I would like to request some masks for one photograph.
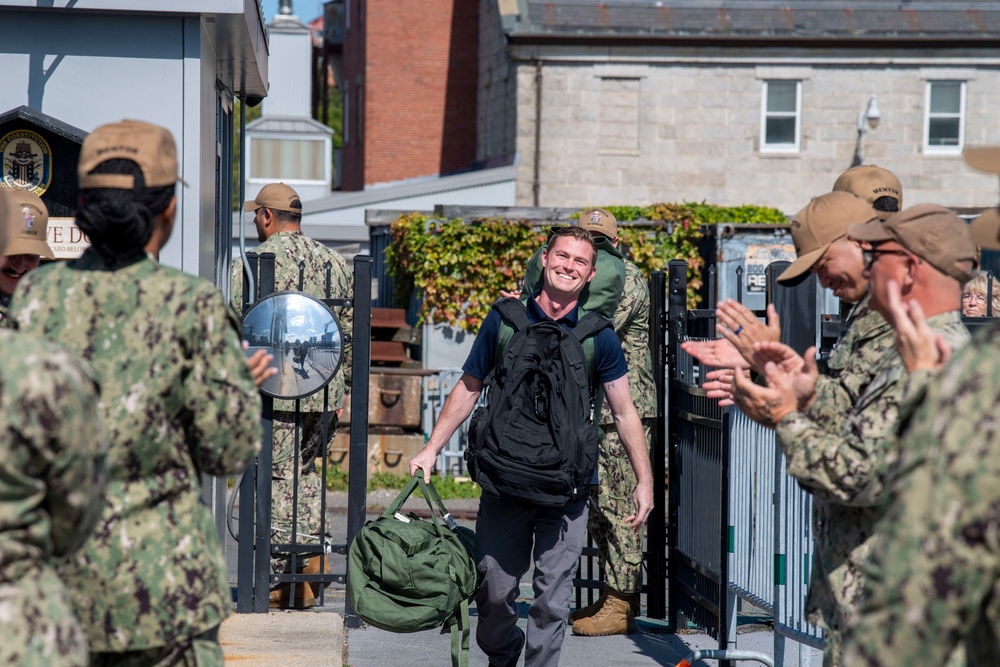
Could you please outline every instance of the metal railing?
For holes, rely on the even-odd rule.
[[[301,427],[295,429],[294,455],[293,508],[290,538],[272,542],[271,499],[272,483],[273,397],[262,396],[263,445],[257,459],[248,466],[238,485],[238,558],[236,609],[238,613],[268,613],[270,589],[281,582],[292,585],[320,584],[320,604],[326,583],[346,583],[346,572],[300,573],[295,565],[303,559],[327,553],[346,554],[348,545],[363,525],[365,517],[367,471],[368,391],[360,391],[352,397],[350,449],[347,531],[344,543],[326,544],[327,527],[326,494],[320,493],[320,533],[325,539],[304,540],[304,531],[299,528],[297,515],[300,485]],[[351,333],[352,353],[352,375],[355,386],[367,386],[370,372],[371,257],[359,256],[354,259],[354,296],[350,299],[330,298],[330,265],[326,269],[326,305],[353,308],[354,328]],[[257,286],[255,297],[262,298],[273,292],[275,283],[275,258],[273,253],[247,253],[251,277],[247,282]],[[320,454],[320,479],[325,480],[329,461],[327,425],[324,421],[321,435],[323,450]],[[272,573],[270,559],[276,557],[289,557],[289,568],[285,574]],[[345,601],[345,626],[360,627],[360,619]],[[319,351],[310,350],[310,363],[332,365]],[[250,305],[248,284],[244,283],[244,308]],[[299,288],[303,283],[303,267],[300,263]],[[296,422],[301,419],[296,400]],[[288,599],[295,597],[292,589]]]
[[[821,649],[821,632],[806,622],[804,609],[812,556],[811,499],[785,471],[785,460],[776,447],[774,432],[751,421],[735,407],[722,408],[699,387],[708,368],[702,368],[680,347],[693,328],[706,335],[713,335],[714,309],[688,310],[686,306],[686,263],[677,260],[669,265],[669,338],[666,356],[671,360],[669,407],[670,457],[670,623],[677,628],[682,615],[718,639],[723,665],[737,659],[737,611],[740,598],[774,615],[774,664],[783,664],[786,639]],[[813,278],[796,288],[778,288],[774,279],[787,263],[773,263],[768,272],[768,299],[783,317],[783,341],[801,351],[818,341],[817,289]]]

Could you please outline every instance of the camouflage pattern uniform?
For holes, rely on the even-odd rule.
[[[829,431],[840,431],[842,421],[852,410],[864,389],[875,377],[872,361],[879,358],[894,345],[891,328],[882,315],[870,308],[870,294],[866,296],[853,307],[844,324],[842,335],[822,370],[817,382],[815,405],[822,406],[822,418],[828,420],[824,423]]]
[[[847,616],[858,602],[863,591],[863,579],[860,569],[869,556],[874,528],[885,493],[886,483],[899,454],[897,441],[891,437],[898,419],[900,403],[918,376],[910,379],[894,346],[891,331],[859,349],[853,362],[875,377],[866,384],[858,384],[848,365],[838,377],[846,392],[858,387],[861,393],[846,418],[828,403],[815,402],[805,414],[796,412],[785,417],[776,427],[779,446],[785,455],[788,474],[796,479],[801,487],[813,495],[813,510],[815,551],[806,609],[812,622],[821,622],[827,631],[823,665],[841,665],[839,647]],[[928,324],[957,350],[970,339],[957,310],[929,317]],[[840,424],[840,431],[831,429],[829,424]]]
[[[11,300],[11,296],[0,292],[0,328],[11,328],[8,319],[8,312],[10,308]]]
[[[348,343],[344,348],[343,363],[326,389],[299,401],[301,413],[300,427],[299,494],[296,533],[296,542],[316,542],[321,530],[321,498],[325,485],[315,469],[315,460],[323,454],[322,430],[324,420],[327,426],[327,443],[331,443],[336,435],[337,421],[333,412],[343,406],[345,391],[349,386],[350,370],[350,347]],[[270,252],[275,254],[275,291],[299,290],[299,264],[304,263],[302,292],[326,299],[326,263],[331,263],[329,298],[350,298],[353,294],[353,277],[342,255],[297,231],[282,231],[272,235],[253,251],[259,254]],[[272,542],[287,543],[291,541],[294,488],[296,401],[275,400],[273,409],[272,514]],[[239,313],[242,307],[243,277],[242,259],[238,258],[232,264],[232,303]],[[345,334],[351,334],[353,327],[353,311],[349,308],[333,308]],[[274,559],[272,563],[278,572],[285,572],[285,559]],[[324,396],[328,394],[328,412],[324,413]]]
[[[599,484],[591,488],[591,511],[588,522],[588,529],[600,552],[609,587],[628,595],[639,589],[642,558],[641,536],[623,520],[635,512],[632,495],[637,483],[633,469],[617,432],[609,405],[605,400],[599,422],[601,440],[598,468]],[[614,319],[614,328],[621,342],[628,367],[628,379],[632,397],[643,424],[647,447],[651,439],[653,422],[656,416],[656,394],[649,343],[649,318],[650,298],[646,279],[639,268],[631,261],[625,260],[626,281]]]
[[[106,443],[97,417],[98,393],[95,381],[66,351],[46,341],[6,331],[0,333],[0,554],[0,625],[4,639],[0,640],[0,664],[46,667],[87,665],[87,640],[71,609],[65,585],[56,572],[55,559],[72,556],[91,533],[99,517],[104,499]]]
[[[923,398],[908,404],[899,426],[899,439],[906,443],[899,478],[893,486],[888,511],[876,527],[881,536],[863,573],[868,582],[858,613],[850,619],[844,642],[845,665],[898,666],[914,667],[943,665],[952,650],[966,645],[968,665],[1000,665],[1000,476],[1000,432],[997,428],[997,407],[1000,403],[1000,322],[978,330],[974,341],[964,349],[927,385]]]
[[[77,556],[60,565],[75,610],[85,629],[94,663],[100,663],[104,652],[127,658],[130,652],[195,653],[203,664],[221,663],[221,649],[192,644],[197,636],[212,632],[229,613],[232,605],[224,561],[211,511],[201,503],[201,476],[238,474],[256,454],[261,443],[260,400],[241,346],[238,325],[220,293],[207,282],[144,258],[109,264],[91,249],[77,260],[44,266],[22,278],[10,315],[19,329],[55,340],[91,365],[101,386],[100,414],[110,442],[108,495],[99,525]]]

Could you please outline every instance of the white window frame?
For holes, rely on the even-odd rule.
[[[780,79],[772,80],[763,80],[761,92],[761,114],[759,144],[760,153],[800,153],[802,116],[801,112],[802,80]],[[769,112],[767,108],[768,88],[770,83],[786,83],[791,81],[796,84],[796,98],[794,115],[787,112]],[[794,117],[795,121],[795,139],[794,144],[766,144],[766,128],[768,118],[787,118]]]
[[[324,144],[324,155],[330,155],[332,150],[332,138],[328,137],[320,138],[316,136],[292,135],[277,133],[259,133],[248,137],[246,143],[247,159],[246,163],[249,176],[246,182],[256,184],[265,184],[276,180],[269,177],[259,177],[253,175],[253,143],[255,139],[283,140],[288,139],[307,141],[313,141]],[[332,178],[332,165],[329,160],[324,160],[323,171],[323,177],[319,179],[295,179],[283,178],[283,182],[293,185],[317,185],[330,183]]]
[[[962,153],[964,145],[966,110],[966,99],[967,81],[954,79],[927,80],[925,88],[924,121],[923,126],[923,149],[925,154],[948,155],[957,155]],[[932,89],[933,85],[943,83],[960,84],[959,100],[960,104],[958,113],[959,125],[958,146],[946,146],[930,145],[929,140],[930,122],[932,115],[930,110]],[[955,114],[932,114],[936,118],[953,118]]]

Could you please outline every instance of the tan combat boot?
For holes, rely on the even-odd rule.
[[[571,624],[584,618],[588,618],[594,615],[603,607],[607,594],[607,589],[601,591],[601,593],[598,599],[592,604],[583,608],[578,609],[572,612],[569,617]]]
[[[304,609],[316,606],[316,588],[321,584],[312,584],[305,582],[298,582],[296,586],[294,604],[289,605],[289,598],[290,584],[284,583],[269,593],[269,607],[274,608],[287,608]],[[318,556],[305,559],[301,574],[319,574],[325,572],[325,556]]]
[[[594,615],[574,622],[572,627],[574,635],[589,636],[604,636],[628,634],[635,631],[635,619],[630,602],[631,596],[627,596],[613,589],[608,588],[604,604]]]
[[[285,608],[304,609],[314,607],[316,604],[315,596],[309,583],[301,582],[297,582],[295,588],[294,604],[289,604],[289,593],[291,587],[289,583],[282,583],[275,589],[269,592],[269,608]]]
[[[626,596],[633,618],[637,618],[641,616],[640,601],[640,593],[637,591]]]

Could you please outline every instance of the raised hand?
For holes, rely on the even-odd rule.
[[[753,344],[760,342],[776,342],[780,340],[780,319],[772,304],[767,307],[767,324],[762,323],[753,312],[735,300],[725,299],[717,307],[716,312],[720,326],[718,331],[739,353],[745,361],[745,365],[759,372],[763,369],[755,365]]]
[[[818,367],[815,357],[815,347],[809,347],[804,358],[784,343],[766,342],[754,345],[756,362],[765,369],[765,375],[770,385],[772,377],[766,371],[768,363],[773,365],[772,374],[783,383],[787,380],[788,386],[795,394],[797,409],[802,412],[811,404],[815,397],[815,389],[818,378]]]
[[[903,302],[899,284],[891,279],[886,285],[888,294],[888,309],[887,318],[893,329],[896,348],[908,371],[925,370],[937,371],[950,359],[952,352],[950,345],[938,334],[931,329],[919,303],[915,301]]]

